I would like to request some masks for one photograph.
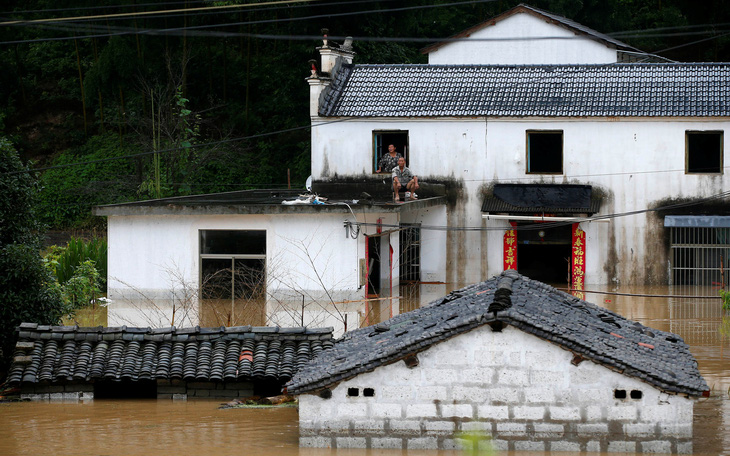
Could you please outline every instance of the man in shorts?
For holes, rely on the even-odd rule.
[[[405,164],[405,159],[401,156],[398,160],[398,167],[393,168],[392,172],[394,196],[394,201],[399,202],[399,191],[405,191],[410,192],[410,200],[415,200],[416,198],[415,190],[419,189],[418,179]]]

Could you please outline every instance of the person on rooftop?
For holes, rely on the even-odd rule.
[[[394,199],[397,203],[399,200],[399,192],[402,191],[410,192],[408,199],[415,200],[416,198],[415,190],[419,189],[418,179],[405,164],[405,159],[401,156],[398,160],[398,165],[392,171]]]
[[[384,154],[378,162],[378,168],[375,173],[391,173],[393,169],[397,166],[399,159],[403,157],[400,153],[396,152],[396,148],[392,143],[388,147],[388,153]]]

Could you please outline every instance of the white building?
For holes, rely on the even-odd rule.
[[[457,449],[477,433],[499,450],[527,451],[692,453],[693,400],[710,392],[687,345],[675,334],[654,330],[509,270],[490,280],[458,290],[429,305],[368,328],[353,330],[299,371],[287,385],[288,392],[299,395],[300,446],[342,448]]]
[[[510,267],[552,283],[570,280],[577,289],[584,283],[645,283],[708,284],[719,280],[721,256],[728,256],[728,206],[722,199],[730,188],[724,174],[725,129],[729,126],[730,65],[714,63],[623,63],[658,59],[570,20],[522,4],[497,17],[454,36],[453,40],[427,47],[428,65],[355,65],[350,47],[340,48],[324,40],[321,71],[309,78],[312,106],[312,172],[315,190],[330,182],[384,180],[375,173],[377,160],[391,142],[404,152],[409,165],[423,182],[444,183],[449,197],[446,216],[448,228],[469,228],[449,231],[444,248],[447,261],[443,274],[423,279],[462,283],[476,282]],[[559,224],[535,226],[542,219]],[[606,220],[591,223],[592,216]]]

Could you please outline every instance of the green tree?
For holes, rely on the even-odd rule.
[[[6,139],[0,137],[0,192],[3,196],[0,200],[0,347],[3,355],[0,364],[0,371],[4,372],[12,355],[15,337],[14,330],[23,321],[45,324],[57,324],[66,310],[55,282],[40,256],[41,236],[41,226],[36,216],[34,205],[39,189],[36,179],[22,163],[12,144]]]

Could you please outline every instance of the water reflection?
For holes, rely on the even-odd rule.
[[[88,405],[21,403],[0,405],[0,425],[4,431],[0,443],[0,455],[36,454],[42,451],[57,454],[150,454],[150,452],[222,455],[292,454],[317,456],[334,453],[354,455],[393,454],[427,454],[422,452],[299,449],[297,445],[298,431],[296,409],[259,410],[217,410],[218,402],[125,401],[96,401]],[[698,361],[700,370],[713,390],[710,398],[699,401],[695,407],[694,446],[696,455],[730,455],[730,362],[730,316],[722,310],[720,299],[696,297],[717,295],[713,288],[650,287],[632,286],[611,287],[590,287],[584,299],[654,328],[677,333],[687,342]],[[401,286],[394,297],[383,290],[376,299],[342,299],[334,302],[295,299],[266,302],[266,324],[324,326],[334,326],[338,332],[384,321],[394,315],[410,311],[436,299],[461,286],[454,284],[410,284]],[[429,455],[444,455],[457,453],[429,451]],[[223,315],[228,307],[218,312]]]

